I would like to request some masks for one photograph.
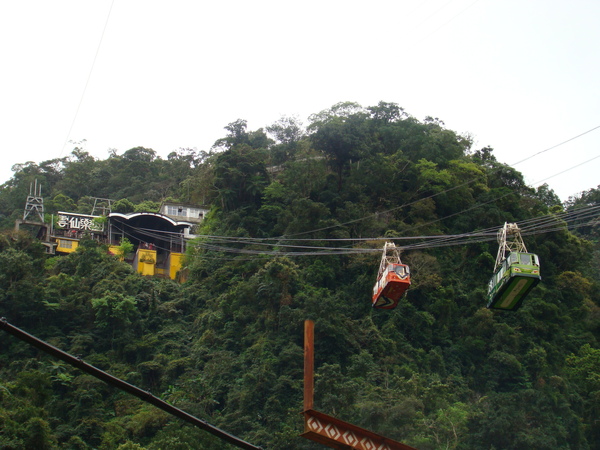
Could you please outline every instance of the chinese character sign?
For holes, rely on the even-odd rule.
[[[76,214],[60,213],[59,211],[57,226],[61,228],[75,229],[85,231],[96,231],[101,232],[104,228],[103,224],[95,222],[94,220],[97,216],[75,215]]]

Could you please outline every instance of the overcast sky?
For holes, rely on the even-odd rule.
[[[491,145],[498,160],[512,165],[531,155],[540,154],[515,166],[532,187],[546,182],[563,199],[600,184],[600,128],[554,149],[543,151],[600,125],[600,2],[589,0],[468,0],[274,1],[126,0],[18,1],[0,0],[0,183],[10,179],[13,164],[69,156],[76,142],[85,140],[84,148],[96,157],[106,159],[109,148],[121,153],[138,145],[153,149],[164,158],[179,147],[208,151],[216,139],[225,136],[224,126],[239,118],[247,120],[250,131],[267,126],[283,116],[296,116],[307,125],[307,117],[342,101],[354,101],[366,107],[382,101],[395,102],[420,121],[429,115],[443,120],[447,128],[473,136],[476,149]]]

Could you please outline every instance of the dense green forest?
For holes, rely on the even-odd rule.
[[[310,117],[307,127],[290,116],[262,129],[249,131],[245,120],[233,121],[209,152],[181,149],[162,159],[153,150],[139,147],[99,160],[79,145],[67,157],[14,167],[14,176],[0,187],[0,314],[16,326],[247,441],[267,449],[315,449],[323,447],[303,438],[303,322],[315,320],[315,409],[421,449],[600,449],[600,360],[599,229],[600,186],[562,203],[548,186],[529,188],[518,171],[496,160],[492,148],[473,149],[471,140],[450,130],[438,118],[415,119],[396,104],[382,102],[372,108],[343,102]],[[215,438],[28,346],[5,333],[0,333],[0,449],[220,449],[229,447]],[[42,184],[46,214],[62,211],[90,213],[94,197],[115,199],[114,212],[156,211],[162,200],[173,199],[211,209],[187,255],[187,283],[140,276],[95,241],[84,239],[76,252],[65,256],[47,255],[35,236],[13,230],[33,181]],[[395,310],[373,310],[370,296],[381,256],[374,252],[334,252],[326,249],[377,249],[388,239],[416,236],[456,235],[544,217],[557,219],[553,231],[525,236],[528,249],[540,256],[542,280],[516,313],[485,309],[485,296],[497,249],[495,240],[403,251],[402,258],[411,268],[413,285]],[[589,211],[578,220],[563,220],[566,211]]]

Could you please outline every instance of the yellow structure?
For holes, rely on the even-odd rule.
[[[110,253],[116,256],[118,256],[120,251],[120,246],[114,245],[109,245],[108,249]],[[125,259],[121,256],[119,257],[120,261],[123,261]]]
[[[182,269],[183,265],[184,257],[185,255],[181,253],[170,253],[169,272],[169,276],[172,280],[176,280],[178,272]]]
[[[157,254],[156,250],[144,249],[138,249],[137,256],[137,272],[143,275],[152,276],[156,275],[156,268]]]
[[[79,243],[79,239],[66,239],[61,237],[61,238],[56,239],[57,245],[55,250],[62,253],[71,253],[76,251],[78,247]]]
[[[136,257],[137,265],[136,269],[138,273],[148,276],[158,276],[167,277],[173,280],[177,279],[178,272],[183,268],[184,253],[170,253],[166,262],[166,264],[161,263],[160,266],[157,266],[157,251],[149,249],[138,249]]]

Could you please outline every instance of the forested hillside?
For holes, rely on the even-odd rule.
[[[471,140],[446,128],[438,118],[419,121],[395,104],[381,103],[371,108],[343,102],[310,117],[308,126],[286,117],[266,128],[250,131],[244,119],[231,122],[209,153],[181,149],[162,159],[150,148],[134,148],[101,160],[90,156],[80,144],[68,157],[17,166],[13,177],[0,188],[0,315],[16,326],[227,431],[265,449],[315,449],[324,447],[299,437],[303,430],[303,322],[315,320],[315,409],[420,449],[600,449],[600,361],[599,228],[600,188],[593,188],[563,204],[548,186],[529,188],[518,171],[497,161],[491,148],[473,149]],[[38,351],[3,332],[0,336],[0,449],[230,449],[219,440]],[[156,211],[162,200],[172,199],[211,208],[187,254],[188,282],[181,284],[158,278],[142,277],[93,240],[83,240],[77,252],[64,256],[48,256],[33,235],[12,232],[34,179],[42,185],[47,215],[61,210],[90,214],[94,196],[115,199],[114,211]],[[530,224],[525,244],[541,259],[542,280],[516,312],[491,311],[485,308],[485,297],[498,246],[493,239],[434,240],[433,236],[454,236],[499,228],[506,222]],[[372,309],[371,297],[384,239],[396,242],[412,272],[412,286],[395,310]]]

